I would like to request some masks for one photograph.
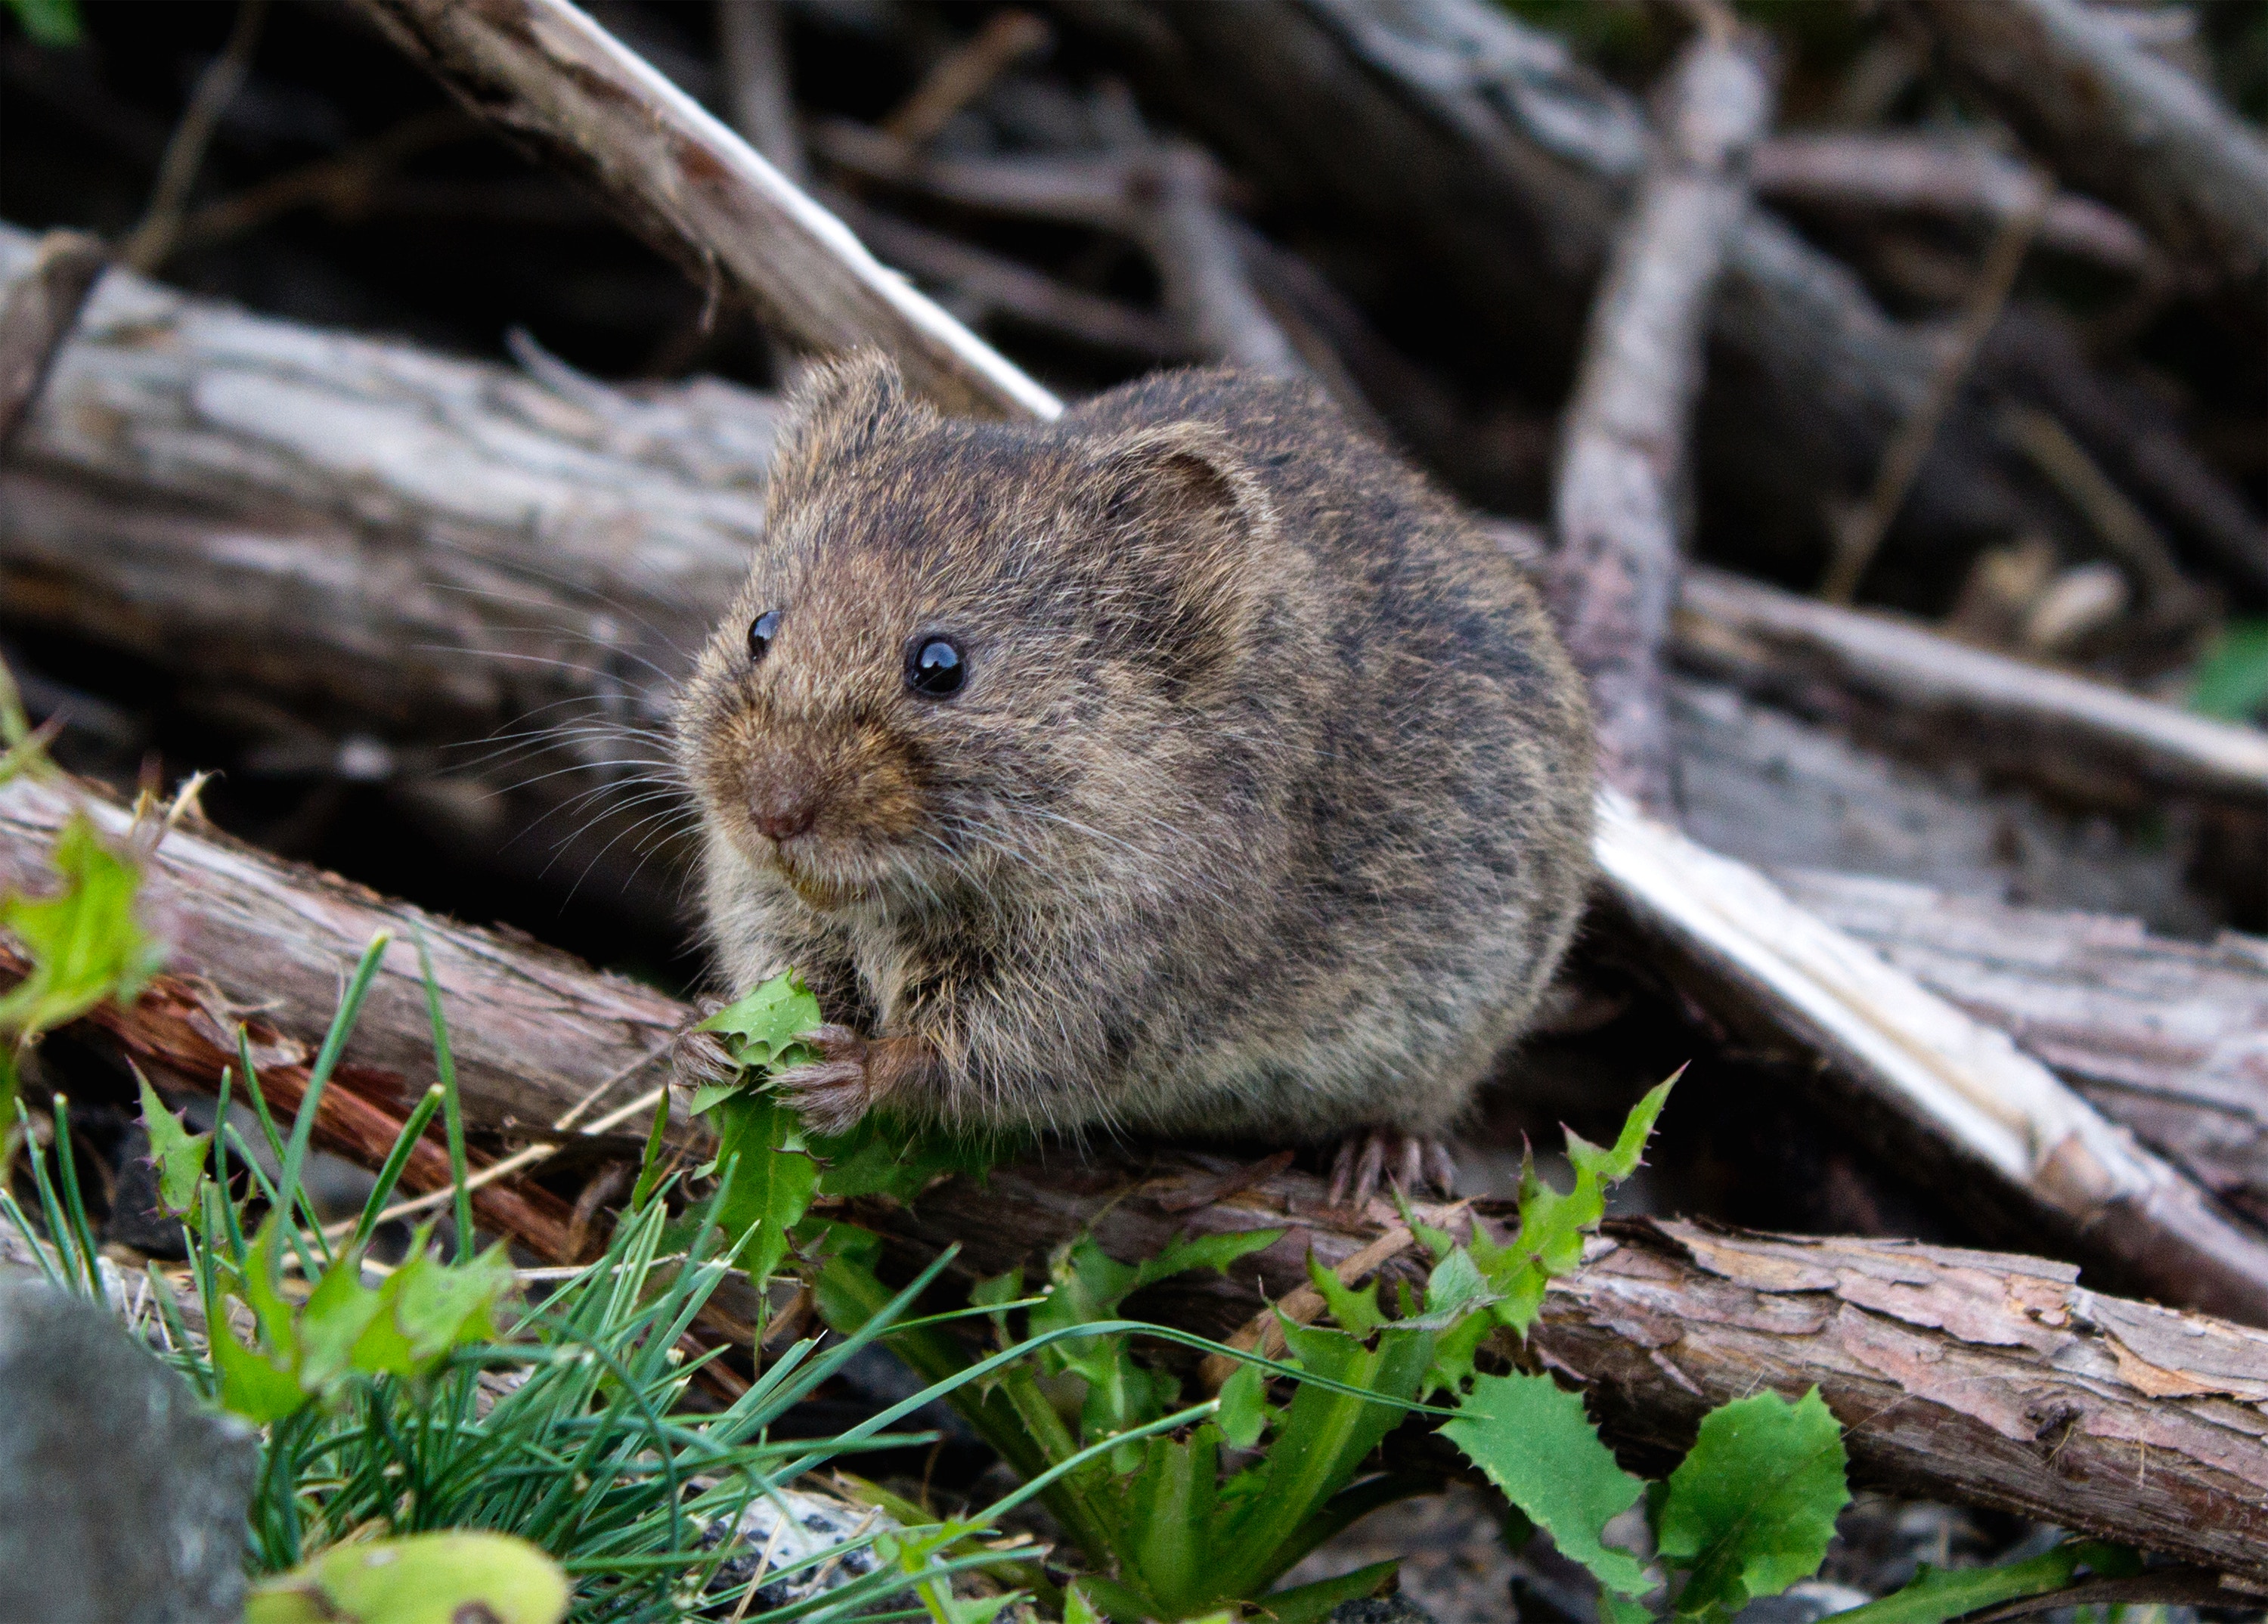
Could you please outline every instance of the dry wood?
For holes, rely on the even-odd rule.
[[[880,342],[899,357],[910,381],[953,409],[990,414],[1049,415],[1059,408],[1050,395],[873,258],[845,227],[687,95],[566,0],[504,0],[475,7],[438,0],[357,0],[358,8],[468,106],[569,173],[588,181],[637,230],[713,292],[746,297],[769,321],[819,350]]]
[[[2085,1291],[2065,1264],[1895,1243],[1754,1237],[1661,1222],[1618,1228],[1549,1299],[1534,1347],[1552,1368],[1592,1385],[1617,1441],[1639,1446],[1683,1443],[1705,1408],[1768,1384],[1792,1394],[1815,1384],[1847,1426],[1852,1458],[1865,1478],[1914,1492],[2002,1507],[2256,1578],[2266,1575],[2268,1338],[2229,1325]],[[578,1101],[627,1093],[685,1010],[669,1000],[526,944],[457,926],[182,825],[165,836],[150,867],[151,910],[176,942],[169,970],[137,1006],[90,1017],[144,1062],[208,1089],[232,1051],[229,1030],[250,1010],[263,1086],[286,1109],[347,969],[376,929],[398,932],[319,1120],[324,1141],[374,1163],[370,1123],[394,1122],[430,1075],[430,1046],[410,934],[429,941],[475,1130],[546,1120]],[[965,1245],[958,1267],[973,1275],[1040,1266],[1053,1248],[1089,1228],[1115,1257],[1148,1257],[1182,1232],[1285,1228],[1286,1236],[1229,1271],[1167,1281],[1138,1306],[1172,1323],[1224,1335],[1301,1284],[1307,1248],[1335,1267],[1377,1242],[1394,1215],[1326,1207],[1321,1181],[1273,1165],[1244,1172],[1217,1159],[1181,1155],[1150,1163],[1055,1157],[933,1187],[910,1209],[866,1199],[848,1212],[909,1249]],[[0,788],[0,886],[28,880],[74,798],[62,787],[20,779]],[[563,1251],[556,1197],[492,1185],[480,1197],[484,1222]],[[123,809],[96,801],[91,814],[114,835],[128,825]]]
[[[2145,49],[2112,18],[2073,0],[1910,0],[1905,9],[1926,26],[1961,77],[2072,185],[2115,203],[2147,226],[2176,260],[2211,265],[2241,291],[2256,334],[2268,300],[2268,141],[2219,101],[2208,87]]]
[[[784,176],[798,185],[806,183],[807,166],[790,84],[782,0],[725,0],[718,8],[718,38],[723,67],[730,90],[733,125],[740,134]]]
[[[2020,217],[2038,206],[2040,186],[2035,171],[1979,140],[1871,131],[1807,131],[1778,135],[1760,144],[1750,158],[1750,177],[1758,194],[1778,201],[1996,223]],[[2036,236],[2040,245],[2131,274],[2152,271],[2155,265],[2151,242],[2127,218],[2089,198],[2061,192],[2047,201]]]
[[[1885,880],[1809,872],[1782,875],[1789,894],[1970,1014],[2005,1032],[2209,1188],[2256,1218],[2268,1214],[2268,941],[2227,932],[2210,944],[2155,936],[2135,919],[2014,905]]]
[[[1333,225],[1351,252],[1396,273],[1403,284],[1454,302],[1462,328],[1506,375],[1525,377],[1539,397],[1557,397],[1574,365],[1574,340],[1624,203],[1647,159],[1648,126],[1637,102],[1580,65],[1563,43],[1481,0],[1260,0],[1243,5],[1182,5],[1169,0],[1059,0],[1059,8],[1135,71],[1144,93],[1205,138],[1281,212]],[[1820,559],[1828,542],[1821,495],[1863,490],[1892,433],[1926,395],[1935,355],[1926,336],[1889,320],[1852,273],[1764,210],[1751,210],[1734,231],[1711,328],[1714,354],[1697,429],[1704,484],[1738,504],[1745,537],[1787,559]],[[2032,521],[2054,530],[2053,513],[2012,507],[2006,455],[1984,436],[1948,435],[1923,471],[1917,499],[1938,533],[1984,538]]]
[[[381,931],[393,936],[348,1054],[318,1106],[317,1133],[326,1147],[377,1166],[435,1071],[416,939],[426,939],[451,1035],[468,1120],[490,1133],[541,1137],[549,1124],[579,1104],[619,1104],[666,1077],[668,1044],[685,1012],[671,1000],[527,942],[449,925],[342,881],[277,860],[226,838],[183,826],[166,833],[145,867],[146,917],[172,946],[166,971],[130,1011],[105,1007],[91,1018],[155,1075],[209,1091],[237,1060],[236,1026],[247,1024],[262,1090],[280,1112],[297,1109],[323,1030],[355,960]],[[133,824],[123,808],[63,785],[20,777],[0,787],[0,892],[44,890],[47,851],[73,811],[83,808],[102,833],[123,839]],[[568,1207],[540,1189],[498,1182],[475,1192],[481,1220],[552,1259],[568,1257]],[[438,1134],[423,1140],[403,1177],[410,1190],[439,1189],[450,1173]],[[15,944],[0,936],[0,973],[13,980],[28,968]]]
[[[2004,1033],[1980,1023],[1853,938],[1800,905],[1756,869],[1699,848],[1610,793],[1602,794],[1596,852],[1615,905],[1639,932],[1668,951],[1661,969],[1727,1030],[1793,1037],[1859,1113],[1890,1124],[1889,1138],[1941,1159],[1953,1169],[1938,1181],[1972,1211],[2013,1199],[2023,1219],[2073,1235],[2089,1253],[2163,1295],[2178,1281],[2177,1300],[2256,1324],[2268,1325],[2268,1237],[2234,1221],[2190,1181],[2112,1124]]]
[[[1572,655],[1589,682],[1597,723],[1599,774],[1651,811],[1664,812],[1671,801],[1670,742],[1663,697],[1663,653],[1683,544],[1687,425],[1702,377],[1702,336],[1728,237],[1749,205],[1741,163],[1771,118],[1771,92],[1756,45],[1709,29],[1687,46],[1668,78],[1657,151],[1616,246],[1589,325],[1583,363],[1565,421],[1553,512],[1557,544],[1546,568],[1547,594]]]
[[[1940,753],[1951,739],[1963,756],[2085,801],[2110,806],[2146,794],[2205,797],[2268,813],[2268,733],[2200,717],[2083,677],[1961,644],[1903,616],[1825,605],[1719,571],[1696,568],[1685,575],[1676,624],[1676,653],[1681,662],[1787,700],[1814,680],[1889,715],[1918,742],[1933,734]]]
[[[39,242],[29,265],[9,279],[4,300],[0,300],[0,455],[5,455],[39,394],[55,358],[76,324],[82,307],[108,260],[107,247],[99,240],[78,232],[52,232]]]

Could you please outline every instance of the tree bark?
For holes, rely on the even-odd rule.
[[[2160,1148],[2198,1182],[2257,1221],[2268,1221],[2268,940],[2228,933],[2208,944],[2156,936],[2131,919],[2013,905],[1890,881],[1808,872],[1781,875],[1792,896],[1969,1013],[2014,1038],[2111,1116]]]
[[[1545,571],[1547,595],[1572,656],[1589,683],[1596,722],[1599,775],[1648,810],[1664,816],[1672,803],[1671,747],[1664,698],[1664,652],[1689,509],[1685,447],[1692,402],[1701,385],[1702,337],[1728,237],[1749,206],[1743,159],[1771,119],[1772,96],[1757,45],[1706,30],[1688,45],[1666,80],[1658,147],[1616,242],[1591,317],[1574,395],[1567,411],[1555,494],[1556,546]]]

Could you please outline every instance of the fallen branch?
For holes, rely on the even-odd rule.
[[[909,380],[952,409],[986,414],[1050,415],[1059,408],[1052,396],[871,256],[848,230],[718,121],[567,0],[507,0],[471,8],[441,0],[355,0],[358,8],[466,104],[563,170],[587,181],[642,235],[718,296],[727,291],[749,300],[768,322],[822,351],[880,342],[898,356]]]
[[[2268,141],[2220,102],[2207,87],[2145,49],[2112,19],[2072,0],[1909,0],[1905,12],[1922,22],[1955,70],[2070,184],[2119,206],[2147,226],[2176,261],[2211,264],[2238,290],[2256,334],[2268,300]]]
[[[446,1015],[468,1120],[484,1133],[540,1137],[558,1117],[624,1102],[666,1078],[668,1045],[685,1012],[672,1000],[622,978],[598,975],[560,954],[443,922],[335,878],[284,863],[235,842],[182,827],[168,832],[146,866],[144,910],[171,947],[167,970],[130,1010],[105,1006],[90,1018],[159,1081],[214,1091],[224,1068],[238,1067],[237,1025],[245,1023],[263,1093],[279,1113],[295,1111],[345,976],[376,934],[392,934],[354,1040],[319,1104],[316,1133],[326,1146],[375,1168],[430,1082],[435,1067],[416,940],[426,940]],[[26,776],[0,786],[0,893],[45,890],[47,854],[63,823],[82,806],[102,832],[122,839],[132,818],[114,802]],[[475,1191],[481,1221],[555,1260],[568,1261],[569,1207],[537,1186],[494,1182]],[[437,1132],[421,1142],[403,1177],[409,1190],[431,1191],[448,1184],[449,1163]],[[18,978],[28,966],[9,938],[0,935],[0,976]]]
[[[55,358],[72,331],[84,304],[108,260],[107,247],[98,239],[76,232],[54,232],[40,240],[27,268],[10,280],[4,299],[0,299],[0,456],[4,456],[37,398]]]
[[[1867,1481],[2014,1510],[2257,1579],[2268,1572],[2268,1458],[2257,1405],[2268,1399],[2268,1337],[2229,1325],[2084,1291],[2066,1265],[1890,1242],[1771,1239],[1661,1222],[1621,1227],[1550,1295],[1533,1347],[1550,1366],[1592,1386],[1618,1443],[1681,1445],[1705,1408],[1766,1384],[1793,1394],[1815,1384],[1846,1425],[1853,1464]],[[635,1092],[684,1008],[527,944],[453,925],[184,826],[166,836],[150,866],[150,907],[177,943],[166,972],[136,1006],[89,1017],[129,1054],[208,1090],[233,1053],[232,1024],[249,1007],[261,1082],[281,1110],[297,1103],[291,1082],[327,1024],[340,979],[376,929],[397,932],[318,1120],[324,1141],[372,1165],[386,1148],[357,1125],[390,1119],[422,1090],[431,1055],[412,936],[431,951],[472,1129],[499,1133]],[[1388,1214],[1365,1218],[1324,1204],[1322,1181],[1271,1165],[1241,1171],[1216,1159],[1177,1155],[1154,1163],[1057,1156],[932,1187],[910,1208],[865,1198],[845,1213],[923,1256],[958,1242],[968,1278],[1042,1268],[1051,1250],[1089,1229],[1114,1257],[1146,1258],[1182,1233],[1285,1228],[1286,1236],[1226,1273],[1180,1275],[1145,1296],[1141,1311],[1212,1335],[1226,1335],[1304,1283],[1307,1249],[1335,1267],[1380,1241]],[[73,796],[21,778],[0,788],[0,887],[29,880]],[[475,1193],[483,1221],[556,1256],[565,1244],[556,1197],[500,1183]],[[124,810],[97,801],[91,815],[114,834],[127,823]],[[1405,1274],[1418,1260],[1405,1251],[1385,1266]]]
[[[1706,1409],[1766,1385],[1792,1396],[1815,1384],[1843,1422],[1857,1476],[1904,1492],[1989,1505],[2182,1557],[2255,1580],[2268,1573],[2268,1458],[2257,1404],[2268,1395],[2268,1335],[2085,1291],[2066,1265],[1902,1243],[1728,1235],[1687,1223],[1615,1225],[1582,1271],[1550,1291],[1531,1345],[1547,1366],[1590,1387],[1613,1440],[1625,1447],[1683,1449]],[[907,1262],[961,1244],[954,1267],[972,1281],[1020,1266],[1035,1279],[1052,1250],[1088,1229],[1112,1257],[1147,1258],[1181,1234],[1286,1228],[1286,1237],[1219,1275],[1185,1275],[1152,1289],[1137,1306],[1174,1324],[1222,1337],[1304,1285],[1307,1251],[1336,1267],[1379,1239],[1382,1228],[1324,1207],[1320,1180],[1280,1172],[1221,1201],[1189,1208],[1182,1199],[1220,1182],[1220,1163],[1178,1157],[1151,1164],[997,1168],[983,1183],[957,1179],[931,1191],[910,1210],[870,1200],[853,1204],[853,1216],[896,1240]],[[1408,1280],[1422,1273],[1418,1255],[1404,1252],[1386,1272]]]
[[[1880,132],[1809,131],[1778,135],[1759,144],[1750,159],[1750,179],[1759,195],[1778,201],[2002,224],[2040,208],[2042,188],[2036,171],[1978,140]],[[2039,245],[2132,275],[2151,272],[2157,264],[2148,239],[2125,217],[2089,198],[2059,192],[2046,201],[2036,235]]]
[[[1771,92],[1756,45],[1709,28],[1686,48],[1668,78],[1659,146],[1616,247],[1589,322],[1585,355],[1567,414],[1555,495],[1556,547],[1546,567],[1547,595],[1571,653],[1591,686],[1601,778],[1657,814],[1671,804],[1671,749],[1663,698],[1663,652],[1682,552],[1687,425],[1702,377],[1702,338],[1727,240],[1748,205],[1741,163],[1771,117]]]
[[[2268,733],[2200,717],[2087,678],[1962,645],[1901,616],[1828,606],[1719,571],[1694,569],[1685,577],[1675,627],[1679,661],[1787,702],[1811,683],[1860,702],[1918,745],[1932,741],[1940,757],[1953,740],[1961,757],[2092,805],[2110,807],[2170,794],[2223,801],[2268,816]]]
[[[1781,876],[1790,895],[1974,1016],[2007,1033],[2112,1116],[2161,1150],[2200,1184],[2258,1220],[2268,1219],[2268,940],[2227,934],[2212,944],[2182,941],[2151,934],[2136,920],[1952,896],[1893,881],[1806,871]]]

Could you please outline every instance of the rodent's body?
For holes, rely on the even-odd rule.
[[[681,758],[704,811],[708,927],[724,972],[737,988],[791,964],[805,971],[832,1020],[865,1034],[854,1081],[806,1100],[821,1126],[843,1126],[868,1105],[962,1128],[1119,1129],[1303,1143],[1371,1127],[1438,1135],[1530,1015],[1575,926],[1587,880],[1592,753],[1583,693],[1526,582],[1454,506],[1305,386],[1210,371],[1160,375],[1108,393],[1044,426],[947,421],[904,399],[887,363],[867,357],[821,369],[784,439],[765,539],[747,589],[689,686],[680,716]],[[941,700],[910,689],[936,639],[950,641],[966,685]],[[777,611],[759,658],[747,627]]]

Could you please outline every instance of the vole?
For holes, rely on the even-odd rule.
[[[909,395],[891,362],[871,351],[814,367],[791,396],[767,490],[767,528],[746,584],[681,693],[675,724],[680,764],[702,813],[706,928],[723,973],[736,988],[796,966],[834,1023],[816,1037],[824,1059],[777,1080],[810,1127],[841,1133],[872,1109],[961,1131],[1113,1131],[1340,1146],[1334,1192],[1453,1177],[1437,1142],[1531,1015],[1575,927],[1587,882],[1593,750],[1584,691],[1528,586],[1455,506],[1307,385],[1213,369],[1161,373],[1109,391],[1043,424],[950,420]]]

